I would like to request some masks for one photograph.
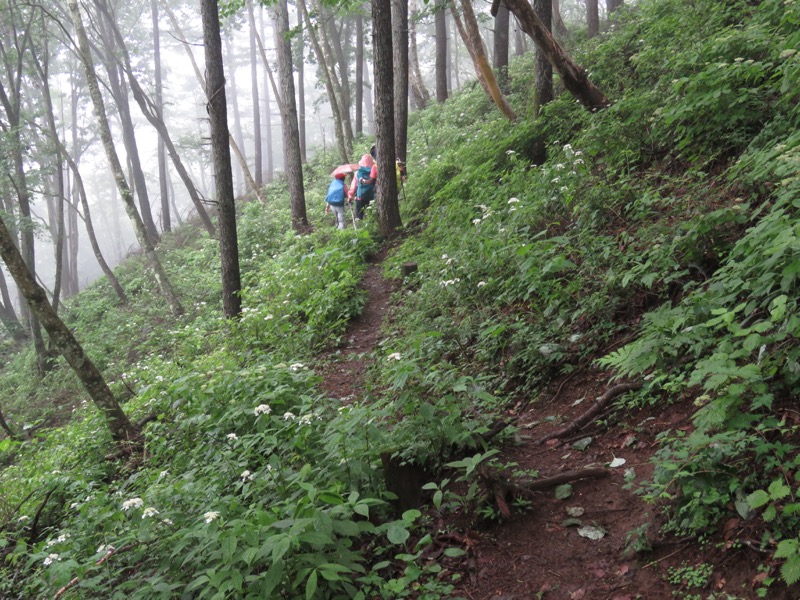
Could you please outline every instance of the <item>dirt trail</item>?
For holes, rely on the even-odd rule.
[[[441,525],[447,522],[467,552],[465,558],[445,560],[445,573],[461,572],[462,585],[452,597],[473,600],[527,600],[537,598],[548,600],[666,600],[676,598],[756,598],[752,586],[762,556],[743,550],[702,546],[695,540],[662,540],[658,532],[660,520],[659,509],[645,503],[626,483],[626,475],[640,481],[652,473],[650,459],[657,448],[656,436],[665,430],[689,430],[691,407],[679,404],[651,407],[637,412],[606,414],[603,421],[591,423],[568,440],[553,440],[537,446],[535,440],[570,423],[609,388],[608,374],[589,369],[556,382],[544,399],[508,411],[519,431],[513,443],[506,444],[499,456],[502,463],[515,463],[520,470],[538,471],[540,478],[588,467],[607,467],[609,477],[572,482],[572,495],[559,500],[551,490],[530,494],[522,504],[507,496],[512,515],[502,520],[480,520],[463,512],[434,519]],[[381,325],[390,312],[390,297],[395,285],[381,276],[382,262],[389,250],[385,249],[371,259],[361,284],[368,296],[362,314],[350,323],[339,347],[321,356],[316,368],[327,395],[345,402],[366,397],[365,372],[372,360],[370,353],[381,341]],[[682,567],[696,568],[707,562],[715,567],[702,590],[675,580],[674,569]],[[649,553],[629,553],[636,545],[633,531],[642,534],[641,546],[653,545]],[[625,459],[624,467],[608,468],[613,459]],[[588,531],[603,531],[600,540],[586,537]]]
[[[369,260],[367,269],[360,285],[367,293],[367,299],[362,313],[349,324],[339,347],[323,355],[316,371],[323,379],[321,386],[330,397],[345,401],[355,398],[363,398],[365,391],[364,374],[372,360],[369,354],[381,340],[381,325],[390,305],[390,297],[394,287],[393,283],[382,276],[382,262],[389,250],[383,249]]]

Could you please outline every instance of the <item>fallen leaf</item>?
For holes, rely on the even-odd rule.
[[[580,506],[572,506],[565,509],[567,514],[571,517],[579,517],[585,513],[585,509]]]
[[[578,533],[581,537],[584,537],[593,540],[599,540],[605,537],[606,533],[603,529],[595,526],[587,525],[579,528]]]
[[[621,565],[617,571],[617,575],[620,576],[624,576],[628,573],[630,569],[628,565]]]
[[[574,592],[570,593],[570,599],[573,600],[583,600],[585,597],[585,590],[582,588]]]
[[[627,463],[626,459],[622,458],[616,458],[607,465],[611,468],[616,468],[622,466]]]

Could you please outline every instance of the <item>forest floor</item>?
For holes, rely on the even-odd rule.
[[[437,559],[445,568],[441,576],[449,579],[455,572],[461,574],[461,584],[451,597],[472,600],[582,600],[744,599],[757,598],[754,588],[766,576],[757,569],[767,558],[757,550],[758,538],[750,545],[725,543],[731,533],[745,531],[746,524],[732,518],[722,529],[708,532],[710,541],[703,544],[697,539],[675,539],[660,535],[661,511],[658,506],[646,503],[625,481],[626,476],[641,481],[652,474],[651,458],[658,446],[657,435],[667,430],[691,431],[691,399],[668,406],[649,407],[624,414],[607,412],[574,434],[542,443],[538,439],[558,430],[582,415],[610,386],[607,373],[586,368],[561,379],[536,402],[521,401],[506,411],[518,430],[511,442],[504,444],[498,457],[504,463],[516,463],[518,470],[535,470],[541,479],[585,468],[604,469],[608,476],[573,481],[571,496],[558,500],[553,489],[523,493],[522,502],[513,502],[513,493],[501,495],[492,512],[499,515],[501,503],[510,507],[509,517],[469,521],[466,514],[433,515],[434,537],[444,531],[449,544],[459,546],[467,552],[460,558],[446,558],[439,553]],[[361,285],[368,297],[362,314],[351,322],[338,348],[321,357],[317,371],[329,396],[345,402],[365,396],[365,373],[371,362],[371,351],[381,342],[381,325],[391,312],[391,295],[398,283],[383,278],[380,268],[386,249],[371,260]],[[797,593],[771,591],[766,597],[776,599],[798,598]]]

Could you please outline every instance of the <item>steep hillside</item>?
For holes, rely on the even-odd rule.
[[[120,308],[102,281],[68,306],[68,319],[144,431],[135,446],[116,450],[69,375],[59,370],[42,383],[31,381],[29,353],[11,357],[0,381],[7,415],[32,425],[29,440],[0,442],[4,469],[0,475],[0,596],[10,598],[790,598],[798,596],[797,410],[794,390],[800,367],[798,284],[798,118],[800,6],[793,0],[652,0],[622,9],[612,30],[573,50],[575,57],[614,104],[591,114],[563,92],[536,119],[504,120],[478,87],[412,116],[408,181],[402,190],[403,232],[396,240],[379,241],[369,216],[363,229],[335,231],[321,209],[330,165],[321,154],[305,169],[316,232],[304,237],[289,234],[288,197],[279,183],[268,190],[266,202],[242,202],[239,216],[245,309],[239,323],[220,318],[217,243],[188,228],[164,244],[165,263],[192,313],[176,322],[150,293],[150,275],[135,258],[118,270],[134,301]],[[522,56],[512,67],[509,100],[521,115],[532,102],[532,57]]]

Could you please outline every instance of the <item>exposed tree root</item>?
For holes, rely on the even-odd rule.
[[[616,385],[608,390],[596,400],[594,404],[585,412],[568,425],[559,430],[552,432],[537,439],[533,443],[536,445],[540,445],[551,439],[561,438],[576,432],[584,427],[598,416],[612,400],[626,392],[636,390],[642,387],[642,382],[634,382],[630,383],[624,383]]]

